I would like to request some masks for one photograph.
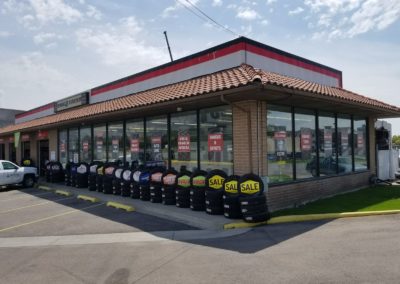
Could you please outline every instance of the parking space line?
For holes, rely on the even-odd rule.
[[[0,202],[5,201],[10,201],[23,198],[27,197],[31,197],[34,196],[32,197],[39,196],[53,193],[51,192],[40,192],[42,193],[34,194],[25,193],[26,195],[13,198],[7,199],[3,199],[5,200],[0,199]]]
[[[81,211],[92,208],[100,206],[106,204],[104,203],[99,203],[101,204],[97,204],[89,206],[79,209],[75,209],[71,210],[58,214],[43,218],[32,221],[25,223],[9,227],[1,229],[0,228],[0,233],[3,232],[18,228],[29,225],[45,221],[55,218],[71,214],[76,212]]]
[[[55,202],[66,200],[74,198],[75,197],[68,197],[66,198],[62,198],[54,200],[52,200],[44,202],[31,205],[24,206],[0,212],[0,214],[7,213],[20,210],[27,208],[43,205]]]

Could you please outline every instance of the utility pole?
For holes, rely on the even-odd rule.
[[[164,33],[168,49],[171,61],[172,63],[173,61],[173,59],[169,43],[167,35],[167,33],[165,30]]]

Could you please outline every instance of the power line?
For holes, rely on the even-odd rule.
[[[177,1],[189,11],[205,22],[213,24],[216,27],[220,28],[229,33],[235,36],[239,37],[240,35],[236,33],[230,29],[220,24],[215,20],[209,16],[194,4],[191,1],[187,0],[186,1],[190,6],[185,5],[181,0],[175,0]],[[201,14],[199,14],[190,7],[191,6],[199,12]]]

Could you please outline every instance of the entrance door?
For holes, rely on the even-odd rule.
[[[49,160],[49,141],[47,140],[40,140],[38,144],[38,157],[39,165],[38,163],[40,177],[45,175],[45,166],[46,164]]]

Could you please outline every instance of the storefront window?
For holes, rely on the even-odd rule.
[[[80,128],[80,160],[83,162],[90,163],[92,160],[92,140],[91,129],[90,127]]]
[[[106,161],[106,128],[105,124],[100,126],[96,126],[93,128],[94,144],[94,149],[93,156],[94,154],[93,160],[100,161]]]
[[[79,138],[78,140],[79,133],[78,128],[72,128],[74,129],[69,129],[69,134],[68,149],[68,153],[69,161],[72,162],[79,162]]]
[[[146,165],[150,167],[157,166],[168,166],[168,137],[167,116],[160,116],[146,119]]]
[[[209,171],[215,169],[219,169],[224,171],[229,175],[233,174],[233,161],[232,116],[232,110],[230,106],[221,106],[213,108],[203,109],[200,112],[200,166],[202,170]]]
[[[171,163],[172,167],[179,171],[182,167],[186,167],[187,170],[193,171],[198,168],[197,159],[197,116],[195,111],[190,112],[180,113],[171,115]]]
[[[122,121],[117,123],[113,123],[108,125],[108,161],[113,162],[118,161],[122,162],[123,160],[124,151],[123,132],[123,125]]]
[[[296,173],[296,179],[302,179],[311,177],[316,176],[316,172],[314,172],[314,166],[316,163],[316,148],[315,115],[314,111],[309,110],[305,110],[295,109],[295,141]]]
[[[355,118],[354,121],[354,135],[353,137],[354,153],[355,171],[361,170],[365,170],[368,168],[367,155],[367,124],[366,119],[360,118]]]
[[[21,144],[21,156],[22,160],[26,159],[30,159],[31,156],[30,151],[30,141],[22,141]]]
[[[351,127],[351,121],[350,116],[342,115],[338,115],[337,122],[337,128],[338,136],[337,134],[338,152],[338,169],[339,173],[346,173],[352,171],[352,149],[351,144],[352,146]]]
[[[144,148],[145,150],[144,139],[144,123],[143,119],[139,119],[126,122],[126,161],[130,163],[133,162],[137,163],[139,165],[144,164],[145,160],[144,153],[145,153]]]
[[[337,174],[336,150],[335,117],[334,113],[320,113],[318,118],[319,132],[319,172],[320,176],[334,175]],[[310,170],[315,177],[317,174],[317,165],[315,162]]]
[[[65,168],[67,161],[67,130],[61,130],[59,133],[59,147],[58,145],[59,153],[59,160],[60,162],[63,166]]]
[[[293,180],[293,169],[292,136],[292,116],[290,107],[284,107],[269,105],[267,111],[267,143],[268,149],[267,153],[268,165],[268,175],[271,183],[287,182]]]

